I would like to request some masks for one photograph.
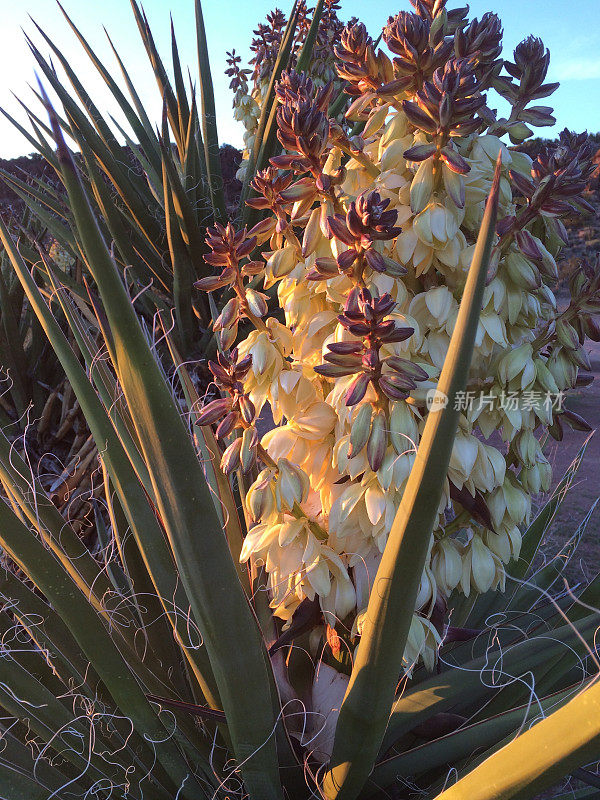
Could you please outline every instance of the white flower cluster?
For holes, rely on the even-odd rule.
[[[549,490],[552,473],[540,441],[548,430],[556,436],[564,419],[573,424],[576,415],[543,400],[572,389],[585,362],[583,323],[559,311],[551,286],[558,276],[555,258],[561,248],[561,216],[570,206],[551,190],[572,198],[577,193],[577,159],[584,150],[583,139],[565,132],[561,151],[537,161],[505,144],[484,125],[460,116],[444,118],[444,100],[440,101],[438,122],[423,111],[439,87],[441,98],[458,73],[468,90],[471,65],[456,60],[422,93],[421,108],[398,97],[380,98],[367,80],[360,107],[365,126],[360,143],[350,141],[330,120],[281,92],[280,135],[289,152],[297,135],[297,154],[280,156],[260,180],[268,183],[281,167],[306,176],[258,208],[274,208],[278,223],[263,220],[255,229],[259,245],[270,237],[271,250],[265,254],[265,290],[276,289],[285,324],[271,316],[239,344],[239,358],[252,357],[242,387],[258,412],[269,406],[275,425],[261,440],[264,467],[246,494],[247,517],[253,521],[240,558],[265,565],[275,614],[287,622],[304,599],[318,599],[328,625],[344,631],[350,641],[360,635],[370,590],[417,451],[428,413],[427,396],[435,389],[449,345],[496,164],[500,156],[499,225],[477,333],[467,392],[492,400],[463,408],[417,600],[404,664],[409,672],[420,657],[431,668],[443,633],[442,619],[450,595],[504,590],[507,563],[519,557],[522,531],[530,519],[532,494]],[[371,75],[376,67],[360,25],[344,33],[347,47],[363,54]],[[251,131],[261,99],[243,96],[238,113]],[[375,317],[385,334],[378,339],[362,333]],[[540,401],[504,404],[502,397],[525,395]],[[287,86],[305,86],[305,99],[313,89],[295,77],[286,76]],[[563,163],[569,165],[576,188],[569,193]],[[484,103],[475,87],[472,97],[455,103]],[[297,132],[305,123],[315,135],[310,141]]]

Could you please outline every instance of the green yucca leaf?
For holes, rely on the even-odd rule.
[[[94,521],[100,547],[103,554],[103,559],[107,575],[115,590],[118,594],[124,597],[128,597],[132,595],[134,591],[133,583],[112,553],[113,547],[113,540],[109,530],[107,528],[103,517],[98,508],[97,503],[94,503]],[[139,609],[135,608],[138,613],[138,622],[142,627],[142,620],[139,614]]]
[[[216,113],[207,42],[203,18],[201,0],[195,0],[196,28],[201,108],[202,130],[207,177],[211,196],[214,216],[216,221],[224,222],[227,218],[220,161]]]
[[[181,140],[183,145],[182,156],[186,149],[185,145],[186,131],[189,127],[190,110],[187,98],[185,83],[183,76],[175,34],[173,19],[171,14],[170,22],[171,38],[171,48],[175,89],[178,108],[178,121]]]
[[[133,780],[140,780],[151,766],[153,759],[151,751],[148,747],[140,759],[127,740],[127,725],[117,721],[111,733],[121,746],[110,763],[103,758],[102,752],[110,748],[110,740],[101,729],[93,732],[95,746],[87,750],[75,746],[77,740],[84,741],[90,738],[89,725],[61,700],[70,689],[57,676],[43,654],[33,649],[22,646],[12,649],[6,648],[0,663],[0,703],[11,715],[22,719],[27,718],[32,729],[50,748],[58,751],[70,761],[83,779],[86,772],[93,781],[105,779],[116,780],[119,774],[134,766]],[[5,642],[14,636],[14,626],[11,619],[4,613],[0,613],[0,631]]]
[[[386,751],[403,735],[435,714],[454,708],[461,709],[480,702],[484,698],[497,691],[496,685],[488,680],[485,684],[481,679],[483,674],[489,673],[490,678],[503,673],[515,676],[536,671],[556,655],[578,657],[570,650],[576,645],[583,647],[580,637],[589,638],[597,626],[597,615],[592,613],[572,624],[566,624],[544,635],[534,636],[505,647],[501,650],[486,653],[479,657],[462,663],[462,669],[449,668],[439,676],[431,676],[413,688],[408,688],[393,706],[381,752]]]
[[[388,786],[400,779],[419,775],[441,767],[447,764],[455,764],[468,757],[481,748],[491,747],[512,733],[516,733],[541,715],[550,712],[563,704],[581,688],[579,684],[577,686],[525,705],[514,708],[476,723],[466,725],[453,732],[418,746],[399,755],[394,755],[377,765],[370,777],[370,783],[374,786]]]
[[[556,794],[553,793],[552,800],[598,800],[598,788],[583,788],[576,790],[571,790],[566,793]]]
[[[109,635],[98,613],[64,570],[60,563],[18,519],[4,502],[0,502],[0,544],[6,552],[22,569],[48,599],[69,628],[86,656],[95,666],[108,691],[122,712],[128,716],[140,734],[155,742],[157,757],[177,788],[185,784],[190,786],[190,790],[183,790],[183,796],[194,797],[189,792],[196,782],[190,775],[184,758],[172,739],[166,737],[167,723],[163,724],[146,698],[136,677],[131,671],[124,657]],[[13,686],[16,679],[13,668],[10,679]],[[209,766],[207,761],[204,768],[209,772]],[[28,697],[31,702],[31,688]],[[200,753],[197,761],[201,763]]]
[[[169,673],[177,696],[188,699],[199,699],[203,697],[202,684],[197,678],[196,658],[187,652],[183,637],[184,627],[180,614],[178,624],[174,618],[173,607],[184,599],[180,589],[178,595],[173,595],[173,603],[163,603],[157,592],[155,583],[142,554],[144,550],[139,545],[139,535],[129,535],[131,528],[121,502],[112,488],[106,467],[102,464],[104,483],[104,497],[112,529],[112,537],[129,584],[132,589],[131,601],[135,605],[144,635],[150,647],[158,654],[163,662],[163,669]],[[190,664],[188,672],[194,690],[192,695],[190,684],[181,670],[181,650]]]
[[[51,765],[43,758],[34,759],[31,749],[19,739],[10,731],[4,730],[2,734],[3,749],[0,764],[0,795],[8,800],[39,797],[38,791],[46,792],[41,796],[46,800],[50,796],[61,798],[65,797],[63,791],[68,783],[70,791],[85,793],[88,787],[84,788],[74,775],[70,776],[65,774],[64,767],[58,768],[55,764]],[[30,779],[34,782],[33,786],[26,784],[22,787],[23,793],[18,793],[19,783],[15,787],[11,781],[13,774]]]
[[[399,674],[432,529],[436,518],[458,422],[459,413],[454,400],[457,391],[464,389],[467,382],[495,229],[501,163],[498,159],[494,179],[467,279],[457,319],[437,388],[448,404],[441,410],[429,413],[417,454],[373,584],[360,643],[356,654],[348,688],[340,709],[330,769],[324,780],[324,790],[327,798],[355,798],[367,778],[384,736]]]
[[[33,280],[24,265],[4,225],[0,218],[0,237],[26,290],[28,297],[62,364],[79,401],[127,517],[133,533],[161,601],[165,603],[165,611],[174,626],[187,658],[208,702],[218,707],[218,697],[205,648],[186,648],[188,622],[187,616],[188,603],[175,571],[172,557],[152,505],[148,501],[148,495],[152,496],[153,488],[147,473],[147,466],[143,462],[137,472],[132,466],[139,458],[137,447],[129,437],[130,449],[127,454],[106,412],[65,337],[43,300]],[[146,472],[147,490],[140,485],[138,474],[143,477]],[[112,407],[112,395],[108,395],[108,407]],[[127,437],[123,435],[123,442],[127,442]],[[90,352],[87,357],[94,358]]]
[[[32,187],[25,184],[14,176],[2,172],[2,178],[27,205],[44,224],[56,239],[62,243],[65,242],[71,252],[78,252],[77,242],[69,227],[62,222],[47,198]],[[49,207],[52,211],[47,211],[45,207]],[[63,216],[64,208],[59,215]]]
[[[205,643],[226,715],[235,753],[251,797],[281,798],[275,742],[276,710],[270,689],[272,678],[264,643],[241,586],[214,509],[201,466],[159,366],[150,350],[129,299],[100,233],[78,178],[73,161],[49,106],[63,177],[90,268],[101,294],[114,342],[116,371],[130,408],[135,408],[134,422],[150,474],[157,504],[182,582]],[[243,672],[247,678],[241,686],[237,676]]]
[[[596,508],[600,499],[596,499],[575,532],[563,545],[553,558],[534,573],[528,577],[526,582],[519,586],[509,604],[508,609],[516,608],[528,609],[539,600],[542,593],[548,593],[552,587],[564,572],[583,536],[590,519]]]
[[[48,191],[35,188],[31,183],[23,181],[16,176],[0,167],[0,175],[4,181],[16,192],[20,190],[19,195],[24,199],[29,196],[37,200],[42,205],[48,208],[51,212],[62,220],[68,220],[63,203],[55,196],[50,195]]]
[[[32,52],[44,74],[47,78],[63,104],[67,120],[60,126],[81,145],[82,139],[93,152],[103,170],[109,177],[116,190],[136,222],[151,248],[160,256],[156,243],[161,241],[162,235],[160,227],[148,210],[148,189],[143,180],[123,168],[120,163],[121,157],[121,148],[109,147],[90,122],[85,114],[74,101],[60,82],[56,74],[43,58],[35,46],[31,43]]]
[[[600,683],[596,680],[564,706],[507,744],[480,764],[457,783],[437,796],[439,800],[490,800],[497,798],[529,798],[548,788],[574,769],[595,759],[600,751]]]
[[[135,0],[130,0],[135,19],[158,85],[161,97],[166,104],[170,125],[179,147],[180,143],[179,112],[177,100],[161,58],[155,45],[154,39],[145,13]]]
[[[31,394],[31,382],[28,378],[29,370],[17,319],[10,298],[9,290],[4,278],[3,272],[0,268],[0,352],[4,369],[8,372],[11,383],[10,392],[19,418],[26,422],[26,412]]]
[[[69,61],[56,46],[39,25],[34,20],[34,24],[40,34],[51,49],[60,64],[80,101],[102,139],[107,147],[114,150],[119,146],[115,137],[99,110],[93,102],[79,79],[70,65]],[[28,40],[31,46],[33,44]]]
[[[523,541],[519,559],[511,564],[508,571],[511,577],[518,580],[526,576],[531,568],[546,530],[555,516],[572,484],[584,457],[588,445],[593,434],[590,434],[580,448],[575,458],[549,499],[538,514],[523,536]]]
[[[220,451],[214,434],[210,426],[200,426],[193,424],[196,445],[200,451],[205,470],[206,479],[213,493],[215,510],[225,534],[241,584],[250,596],[251,590],[246,566],[239,562],[243,541],[243,534],[240,518],[231,485],[227,477],[219,467]],[[165,336],[189,409],[192,410],[201,408],[201,400],[188,372],[171,338],[163,321]]]
[[[312,22],[297,60],[296,67],[296,72],[304,72],[309,66],[321,19],[324,5],[324,0],[318,0],[314,10]]]
[[[161,204],[161,191],[160,187],[162,186],[161,173],[156,171],[154,163],[147,158],[145,150],[131,138],[130,134],[125,130],[115,118],[111,116],[111,120],[123,138],[127,147],[129,147],[135,157],[139,162],[144,172],[148,187],[153,197],[157,204]],[[157,148],[159,151],[158,163],[157,165],[160,171],[163,165],[160,158],[160,147],[157,140]]]
[[[117,383],[112,373],[105,364],[98,347],[92,339],[88,330],[74,307],[76,305],[80,311],[88,310],[70,286],[68,291],[55,277],[56,267],[45,262],[48,277],[53,289],[53,298],[57,299],[66,318],[71,332],[84,359],[92,382],[113,425],[124,450],[141,484],[148,495],[152,497],[152,488],[146,465],[142,459],[132,420],[129,411],[120,397]],[[103,405],[98,405],[94,408],[99,412]],[[110,343],[106,342],[107,349],[110,349]],[[98,329],[102,331],[102,326],[97,324]],[[105,432],[111,433],[108,427]],[[67,369],[67,374],[73,373]]]
[[[41,139],[36,140],[27,129],[22,126],[17,120],[6,111],[0,107],[0,112],[25,138],[33,147],[37,151],[39,151],[52,166],[58,167],[58,163],[51,147]]]
[[[0,475],[20,510],[22,516],[28,519],[30,524],[37,528],[40,536],[47,546],[62,563],[84,594],[95,597],[96,606],[100,609],[106,603],[105,596],[113,589],[105,574],[99,571],[98,564],[83,543],[70,526],[66,526],[63,518],[57,508],[45,494],[37,478],[31,475],[30,469],[20,455],[11,446],[4,434],[0,431]]]
[[[136,251],[129,234],[131,227],[127,225],[127,220],[123,219],[97,166],[93,155],[83,139],[79,139],[81,151],[85,161],[88,176],[95,200],[103,216],[111,236],[121,256],[123,264],[132,268],[141,285],[146,285],[154,279],[159,285],[168,291],[172,284],[172,277],[161,262],[155,258],[142,259]]]
[[[115,594],[107,577],[69,526],[65,526],[64,521],[54,508],[55,514],[60,519],[57,525],[52,512],[53,507],[49,500],[39,489],[36,480],[32,481],[33,495],[31,489],[24,495],[21,484],[29,485],[23,475],[24,464],[16,453],[10,453],[10,458],[21,466],[23,473],[6,460],[6,452],[10,450],[4,437],[0,437],[4,457],[0,460],[0,478],[14,511],[22,522],[28,521],[37,529],[41,539],[54,555],[68,577],[87,600],[96,613],[109,624],[114,614],[120,619],[120,625],[115,629],[131,654],[135,654],[134,660],[139,668],[141,664],[137,655],[135,616],[130,613],[127,607],[122,606],[121,597]],[[150,668],[159,674],[159,664],[153,651],[146,651],[143,671],[147,678]],[[158,684],[153,677],[150,685]]]
[[[68,783],[68,779],[60,780],[58,771],[54,776],[54,781],[48,781],[40,777],[26,774],[10,762],[0,761],[0,793],[5,800],[21,800],[26,797],[30,800],[46,800],[50,794],[58,800],[66,800],[66,795],[60,788]],[[10,748],[6,754],[10,757]]]
[[[166,617],[173,628],[172,633],[167,632],[167,641],[171,642],[173,634],[182,649],[190,666],[192,678],[199,693],[214,707],[220,705],[210,666],[205,650],[189,644],[189,604],[175,572],[172,556],[165,541],[162,529],[157,521],[154,506],[146,500],[154,494],[147,468],[139,452],[139,443],[131,436],[133,424],[127,408],[120,408],[114,399],[120,394],[111,373],[104,367],[97,351],[87,336],[76,315],[65,300],[63,292],[55,284],[55,295],[59,298],[68,321],[96,384],[129,458],[131,465],[121,458],[119,447],[115,446],[116,457],[107,458],[110,444],[103,454],[102,465],[104,473],[109,473],[117,491],[118,501],[134,536],[119,546],[123,562],[131,571],[136,592],[142,595],[143,614],[148,617],[151,629],[150,640],[159,638],[162,625],[152,621]],[[113,513],[113,502],[107,489],[106,500],[109,510]],[[131,467],[135,468],[144,489],[135,480]],[[175,668],[174,684],[178,685],[179,669]],[[173,653],[172,662],[177,663],[171,644],[165,647]],[[154,649],[164,654],[165,644]],[[116,523],[114,528],[116,535],[120,527]],[[126,526],[122,524],[120,529],[125,530]]]
[[[168,156],[163,160],[163,174],[165,213],[165,219],[171,262],[173,269],[173,300],[175,308],[175,314],[180,340],[186,352],[192,344],[195,325],[192,302],[194,271],[189,252],[183,238],[181,228],[183,221],[174,208],[173,197],[170,189],[166,163]]]
[[[99,60],[88,43],[60,3],[58,3],[63,15],[91,61],[105,82],[135,134],[146,156],[153,164],[156,170],[160,162],[158,144],[153,127],[142,105],[124,66],[108,35],[107,37],[118,63],[135,105],[135,111],[129,103],[110,73]]]
[[[32,640],[41,651],[46,653],[56,672],[66,685],[69,678],[74,679],[80,687],[81,692],[89,691],[91,696],[106,697],[106,692],[102,686],[94,669],[83,655],[75,640],[63,621],[52,608],[21,580],[8,570],[0,570],[0,599],[9,609],[23,629],[27,631]]]
[[[206,274],[206,267],[202,259],[202,254],[205,248],[202,234],[197,221],[196,212],[191,205],[176,168],[169,147],[168,141],[165,137],[168,131],[164,131],[161,148],[163,162],[163,178],[164,190],[170,192],[170,201],[173,206],[183,241],[188,249],[190,258],[194,264],[196,275],[201,276]]]

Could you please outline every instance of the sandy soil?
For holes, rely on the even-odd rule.
[[[600,343],[590,342],[587,347],[595,376],[594,382],[588,387],[569,394],[566,406],[586,419],[596,432],[590,439],[585,456],[573,484],[555,518],[544,541],[542,549],[545,556],[552,556],[572,534],[600,495]],[[578,581],[591,578],[600,570],[600,503],[591,516],[583,538],[567,570],[567,579]],[[566,428],[563,442],[550,439],[544,450],[554,469],[554,486],[558,483],[586,438],[586,434]]]

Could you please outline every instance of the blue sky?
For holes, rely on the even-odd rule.
[[[600,27],[598,23],[598,0],[580,0],[576,3],[561,0],[472,0],[470,16],[479,16],[489,9],[500,15],[504,26],[505,57],[509,56],[517,42],[530,32],[541,37],[551,52],[550,80],[561,80],[561,86],[548,103],[554,105],[558,131],[566,126],[579,130],[600,131]],[[32,16],[67,55],[71,64],[99,107],[107,112],[115,112],[115,107],[99,79],[72,35],[54,0],[6,0],[2,16],[2,47],[0,51],[0,106],[21,120],[25,119],[12,92],[26,103],[37,104],[28,87],[34,80],[34,61],[24,40],[22,28],[39,44],[40,39],[28,15]],[[161,104],[127,0],[104,0],[92,3],[87,0],[63,0],[65,7],[106,65],[112,67],[114,63],[102,26],[106,27],[129,70],[151,117],[159,120]],[[247,58],[252,29],[275,4],[271,0],[204,0],[204,10],[215,88],[220,140],[239,146],[243,131],[240,124],[232,121],[231,96],[224,74],[225,52],[233,47]],[[145,0],[144,6],[160,50],[167,61],[169,53],[169,9],[173,14],[182,61],[196,71],[193,0]],[[377,35],[389,15],[410,7],[407,0],[396,3],[392,0],[342,0],[342,19],[356,14],[366,23],[371,33]],[[0,157],[8,158],[28,153],[32,147],[3,117],[0,121]],[[449,7],[466,4],[461,0],[449,1]],[[287,12],[292,1],[278,3]],[[554,129],[540,129],[543,135],[550,135]]]

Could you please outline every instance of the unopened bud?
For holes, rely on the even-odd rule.
[[[411,209],[414,214],[418,214],[425,209],[429,202],[434,188],[434,179],[433,170],[434,160],[430,158],[421,163],[412,181],[410,189],[410,201]]]
[[[248,472],[254,464],[256,460],[256,455],[258,440],[258,435],[255,427],[252,426],[244,430],[241,440],[240,455],[240,460],[241,468],[244,473]]]
[[[400,455],[412,450],[416,449],[418,438],[418,427],[413,413],[406,402],[393,402],[390,417],[390,436],[391,442],[397,454]]]
[[[444,187],[447,193],[457,207],[462,209],[465,205],[465,182],[462,175],[452,170],[446,164],[442,164],[442,172]]]
[[[546,363],[539,358],[534,359],[536,371],[536,378],[544,390],[552,394],[556,394],[559,390],[556,382]]]
[[[509,125],[508,130],[509,136],[513,144],[521,144],[526,139],[532,135],[532,131],[528,126],[521,122]]]
[[[564,320],[558,319],[556,322],[556,334],[558,342],[564,347],[570,350],[577,350],[580,344],[577,332],[574,327]]]
[[[272,514],[275,509],[275,498],[272,486],[272,482],[273,474],[271,470],[262,470],[257,479],[250,487],[246,496],[246,505],[253,520],[257,522],[264,520]]]
[[[389,111],[387,105],[383,105],[383,106],[371,113],[362,133],[363,138],[367,139],[377,133],[384,123]]]
[[[251,400],[247,395],[242,395],[239,399],[239,407],[242,418],[247,424],[253,423],[256,412],[254,404]]]
[[[565,351],[561,348],[557,348],[551,354],[547,362],[547,366],[555,380],[559,390],[563,390],[574,387],[577,375],[577,369],[567,356]]]
[[[524,429],[520,431],[513,440],[512,445],[521,463],[527,467],[532,467],[535,465],[539,447],[536,439],[531,430]]]
[[[222,439],[232,432],[238,420],[238,416],[235,411],[231,411],[224,417],[217,428],[216,433],[217,439]]]
[[[251,288],[246,288],[245,295],[249,310],[253,314],[258,317],[262,317],[266,315],[268,310],[266,295]]]
[[[224,452],[221,461],[221,468],[226,475],[238,468],[240,464],[240,453],[242,442],[241,438],[237,438]]]
[[[485,593],[492,587],[496,573],[496,564],[493,556],[490,550],[483,542],[479,536],[474,536],[470,544],[468,561],[463,566],[463,579],[464,577],[464,569],[467,563],[470,568],[470,584],[475,587],[478,593]]]
[[[228,398],[220,398],[211,402],[204,407],[197,418],[197,424],[203,426],[213,424],[222,418],[224,414],[230,410],[231,406],[231,400]]]
[[[458,584],[461,578],[462,570],[462,560],[457,548],[456,542],[449,538],[445,538],[436,542],[432,550],[432,557],[431,568],[436,580],[438,586],[447,597],[452,591]]]
[[[233,323],[237,321],[239,312],[239,299],[235,297],[229,300],[223,308],[220,315],[215,321],[213,328],[216,332],[225,328],[229,328]]]
[[[377,411],[373,417],[370,434],[367,445],[367,457],[372,470],[376,472],[382,465],[387,446],[386,414],[382,411]]]
[[[302,254],[304,258],[308,258],[315,250],[321,238],[320,223],[320,207],[317,207],[312,210],[308,221],[305,228],[302,243]]]
[[[372,409],[371,403],[366,403],[361,406],[353,423],[350,435],[350,444],[348,452],[349,459],[359,454],[368,442],[371,429]]]
[[[513,283],[520,288],[532,291],[538,288],[541,284],[541,279],[539,271],[531,262],[519,253],[515,252],[510,252],[506,258],[505,262],[508,274]]]
[[[290,246],[286,246],[281,249],[276,250],[272,253],[267,262],[267,275],[271,276],[275,279],[283,278],[293,270],[297,263],[294,248]]]
[[[519,479],[525,491],[533,495],[538,494],[541,489],[541,477],[539,467],[536,463],[533,467],[523,467],[519,475]]]
[[[277,507],[279,511],[287,510],[291,510],[295,504],[300,504],[306,499],[309,489],[309,481],[308,477],[301,468],[284,458],[280,458],[277,462],[278,472],[278,476],[276,486],[276,493]]]
[[[568,356],[571,361],[576,365],[587,371],[591,371],[592,367],[591,362],[587,353],[583,347],[580,347],[575,350],[569,351]]]
[[[512,473],[507,472],[503,488],[508,514],[517,526],[522,523],[528,513],[528,504],[526,495],[522,488],[518,486],[516,478],[512,478]]]
[[[540,486],[541,490],[545,492],[549,491],[552,479],[552,468],[548,461],[543,461],[539,463],[538,462],[537,466],[540,476]]]

